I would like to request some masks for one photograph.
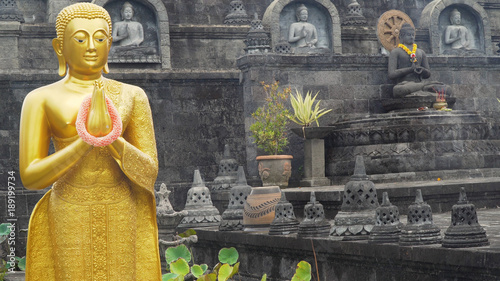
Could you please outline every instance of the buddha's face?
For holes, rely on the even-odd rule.
[[[133,16],[134,13],[132,8],[130,7],[126,7],[123,11],[122,16],[124,20],[131,20]]]
[[[400,41],[401,43],[406,45],[413,44],[414,42],[415,32],[412,30],[405,30],[404,32],[400,33],[400,37],[399,35]]]
[[[459,14],[454,14],[451,18],[451,20],[452,24],[457,25],[461,24],[461,15]]]
[[[306,22],[308,18],[308,11],[306,10],[302,10],[299,15],[300,22],[301,21]]]
[[[109,27],[106,21],[100,18],[92,19],[75,18],[68,23],[64,32],[62,55],[63,55],[69,67],[70,71],[83,75],[90,75],[100,73],[107,61],[110,47],[109,32]]]

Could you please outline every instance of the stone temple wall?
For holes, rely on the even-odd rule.
[[[285,85],[289,84],[304,90],[320,91],[319,98],[324,99],[323,105],[334,109],[335,113],[321,121],[326,123],[341,119],[344,115],[377,113],[379,106],[377,102],[386,83],[386,58],[378,54],[380,49],[375,30],[377,19],[386,10],[399,9],[407,13],[418,27],[419,16],[430,0],[358,0],[367,21],[366,26],[341,26],[343,62],[341,57],[325,60],[321,58],[287,57],[279,64],[272,65],[267,61],[252,63],[252,70],[240,72],[236,59],[244,55],[244,42],[249,26],[228,26],[223,24],[225,16],[229,13],[229,0],[153,0],[158,5],[163,4],[168,15],[171,58],[171,69],[164,69],[158,64],[111,64],[109,77],[143,87],[150,96],[157,132],[157,141],[160,154],[160,175],[157,182],[164,181],[169,185],[189,185],[195,167],[200,168],[206,180],[211,181],[216,177],[218,160],[222,157],[223,145],[227,142],[233,145],[234,157],[243,165],[256,154],[248,150],[244,124],[248,121],[249,112],[244,112],[246,100],[259,97],[243,97],[247,87],[257,89],[259,81],[277,78]],[[50,42],[55,36],[54,19],[60,8],[79,1],[73,0],[16,0],[19,10],[24,15],[24,22],[0,22],[0,100],[3,114],[0,118],[0,167],[2,171],[17,169],[17,131],[22,100],[29,91],[57,80],[57,61]],[[457,107],[496,113],[495,94],[498,90],[496,62],[454,59],[448,68],[448,58],[431,58],[431,66],[436,70],[432,77],[459,88],[455,92],[460,100]],[[500,42],[500,4],[493,0],[478,2],[487,11],[492,31],[492,45]],[[249,0],[244,2],[247,14],[262,17],[271,0]],[[290,149],[296,155],[295,176],[300,178],[301,141],[294,140]],[[417,44],[426,51],[430,50],[429,32],[417,29]],[[333,0],[341,21],[345,20],[347,1]],[[198,121],[197,127],[190,123],[194,117]],[[255,169],[254,165],[246,165],[249,170]],[[256,106],[248,104],[247,111]],[[149,0],[135,0],[145,4]],[[240,75],[244,78],[240,84]]]

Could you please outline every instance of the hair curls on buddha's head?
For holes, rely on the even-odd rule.
[[[78,3],[65,7],[58,15],[56,21],[56,26],[57,38],[62,39],[64,36],[64,32],[68,23],[73,19],[77,18],[90,19],[104,19],[108,24],[110,35],[112,32],[112,24],[111,19],[107,11],[103,8],[97,5],[89,3]]]

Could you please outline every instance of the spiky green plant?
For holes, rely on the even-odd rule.
[[[313,97],[311,92],[309,91],[306,93],[305,98],[301,95],[303,94],[296,89],[296,94],[291,96],[290,100],[295,114],[289,116],[290,120],[304,127],[309,127],[315,121],[318,127],[319,125],[318,119],[325,114],[333,110],[331,109],[328,110],[324,109],[320,109],[319,105],[321,100],[318,100],[315,105],[314,103],[319,92]]]

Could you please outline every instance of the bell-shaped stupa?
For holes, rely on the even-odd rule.
[[[188,191],[185,209],[188,213],[182,220],[178,227],[181,228],[205,227],[214,226],[218,226],[221,220],[220,212],[213,206],[210,190],[205,185],[201,177],[199,170],[195,170],[192,187]]]

